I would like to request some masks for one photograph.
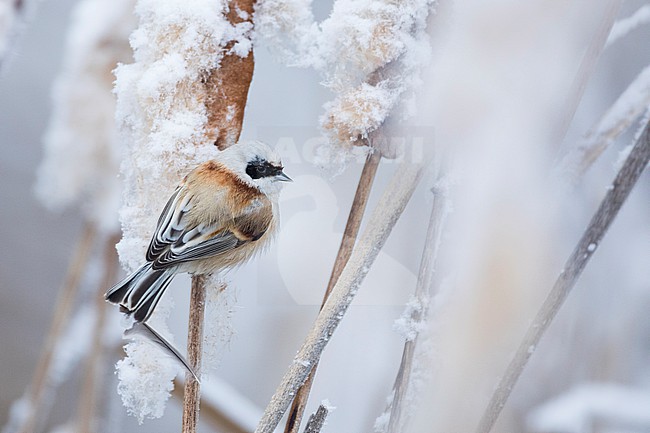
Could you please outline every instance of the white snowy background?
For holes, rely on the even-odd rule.
[[[345,223],[361,164],[353,162],[342,175],[332,180],[313,166],[313,147],[322,141],[317,122],[332,94],[320,84],[323,76],[310,69],[288,68],[276,62],[264,48],[256,50],[255,72],[244,122],[243,138],[261,139],[278,146],[293,182],[282,194],[282,233],[268,253],[230,274],[234,333],[229,342],[221,347],[220,360],[205,383],[207,395],[231,388],[242,400],[231,399],[248,425],[254,425],[315,317]],[[526,370],[497,428],[504,432],[590,432],[594,422],[606,433],[649,431],[650,422],[639,403],[650,399],[650,261],[650,189],[647,172],[626,204]],[[3,246],[0,250],[0,426],[6,423],[12,402],[22,395],[34,370],[59,288],[83,218],[71,209],[57,215],[46,211],[34,196],[35,174],[41,160],[44,131],[50,119],[52,82],[59,72],[73,1],[63,0],[41,2],[30,12],[0,74],[0,188]],[[331,414],[325,432],[369,432],[382,411],[400,360],[403,338],[392,328],[413,290],[431,202],[425,183],[416,193],[323,356],[307,411],[311,412],[323,398],[338,408]],[[610,45],[599,62],[565,141],[569,145],[578,142],[650,61],[650,26],[645,25]],[[633,136],[631,132],[609,149],[579,186],[575,202],[553,217],[563,221],[562,239],[553,259],[557,265],[564,260],[615,172],[614,162]],[[103,395],[104,431],[178,432],[181,410],[178,400],[168,402],[164,416],[139,425],[121,405],[113,368],[107,363]],[[80,375],[72,374],[61,386],[44,430],[50,430],[69,421],[76,406]],[[170,326],[178,341],[184,341],[189,279],[177,278],[170,291],[175,299]],[[381,165],[374,191],[381,191],[393,174],[395,163]],[[622,5],[622,18],[638,10],[648,2],[629,0]],[[329,14],[329,2],[314,2],[317,21]],[[436,125],[422,124],[423,135],[429,135]],[[90,276],[86,285],[92,288],[96,277]],[[377,194],[371,197],[369,209],[377,202]],[[204,423],[200,431],[211,431]]]

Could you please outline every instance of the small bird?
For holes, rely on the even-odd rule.
[[[186,176],[171,196],[161,214],[146,253],[146,262],[137,270],[106,292],[105,297],[107,301],[116,304],[137,323],[147,321],[173,277],[178,273],[205,274],[230,268],[246,261],[266,245],[278,226],[277,201],[282,182],[292,181],[284,172],[279,158],[270,147],[258,141],[236,144],[219,153],[215,159],[199,165]]]

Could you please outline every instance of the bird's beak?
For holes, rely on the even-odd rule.
[[[281,181],[293,182],[294,181],[283,172],[279,172],[281,173],[275,176],[276,180]]]

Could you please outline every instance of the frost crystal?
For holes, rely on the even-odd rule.
[[[424,306],[422,302],[415,298],[411,298],[401,316],[394,322],[393,329],[401,335],[408,341],[414,341],[420,332],[426,328],[426,321],[420,317],[424,310]]]

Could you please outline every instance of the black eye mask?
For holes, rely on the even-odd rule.
[[[250,162],[249,162],[246,168],[246,173],[253,179],[259,179],[265,177],[271,177],[276,176],[282,173],[283,167],[273,165],[265,160],[255,160]]]

